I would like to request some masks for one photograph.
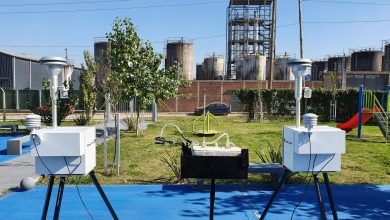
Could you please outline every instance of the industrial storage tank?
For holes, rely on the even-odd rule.
[[[202,63],[198,63],[197,65],[196,63],[196,80],[204,80],[203,77],[204,76],[203,71],[203,67]]]
[[[291,59],[289,56],[285,55],[284,56],[278,57],[275,59],[274,64],[274,79],[277,80],[295,80],[295,78],[291,71],[291,69],[288,64],[289,63]]]
[[[389,43],[385,45],[385,50],[383,62],[383,71],[390,71],[390,41]]]
[[[94,49],[94,59],[97,61],[101,60],[106,54],[107,50],[110,46],[110,45],[109,41],[105,38],[95,38]]]
[[[236,66],[237,64],[236,70],[237,68],[236,79],[239,80],[266,80],[266,67],[267,61],[265,56],[259,55],[248,55],[246,56],[245,56],[241,59],[237,61]]]
[[[352,53],[351,60],[351,71],[371,71],[378,72],[382,71],[382,55],[383,55],[382,51],[378,50],[363,50]]]
[[[346,72],[351,71],[351,57],[349,56],[335,56],[333,57],[329,57],[328,59],[327,66],[327,70],[331,72],[342,73],[343,71]]]
[[[181,39],[174,41],[168,40],[166,46],[166,51],[165,66],[166,68],[180,64],[182,67],[180,71],[180,75],[181,74],[188,80],[193,80],[194,55],[194,51],[193,42],[188,40]]]
[[[223,56],[221,56],[213,54],[214,55],[205,58],[203,64],[203,79],[206,80],[223,80],[224,78],[224,60]]]
[[[311,80],[314,81],[318,81],[322,80],[322,74],[326,72],[327,72],[328,66],[328,61],[315,61],[312,63],[311,74]]]

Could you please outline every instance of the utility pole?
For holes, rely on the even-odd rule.
[[[304,58],[303,47],[303,39],[302,22],[302,0],[298,0],[299,8],[299,23],[300,39],[300,58],[302,59]],[[305,87],[305,78],[303,75],[303,87]]]
[[[272,89],[273,76],[274,67],[275,51],[275,47],[276,23],[276,1],[278,0],[273,0],[272,17],[272,27],[271,34],[271,38],[270,61],[270,66],[269,83],[268,88],[271,89]]]
[[[299,21],[300,37],[300,58],[302,59],[304,58],[303,47],[303,41],[302,20],[302,8],[301,4],[302,6],[301,0],[298,0],[299,4]]]

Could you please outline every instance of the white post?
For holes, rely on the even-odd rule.
[[[19,110],[20,109],[19,102],[19,91],[17,88],[15,92],[16,106],[16,110]]]
[[[155,98],[152,103],[152,120],[153,122],[157,122],[158,118],[157,120],[157,113],[158,115],[157,110],[157,104]]]
[[[204,102],[203,106],[204,110],[203,113],[205,116],[206,110],[206,92],[204,95]]]
[[[295,81],[295,93],[296,101],[296,127],[299,128],[300,126],[300,106],[301,108],[300,103],[302,95],[302,76],[298,77],[297,77]]]
[[[2,89],[4,88],[0,88],[3,94],[2,93],[3,104],[2,102],[3,110],[3,122],[7,121],[6,120],[6,100],[5,91]]]
[[[52,103],[52,121],[53,125],[52,125],[54,129],[57,128],[57,91],[56,91],[58,87],[58,76],[54,74],[52,74],[51,77],[51,84],[52,82],[50,93],[51,91]]]
[[[116,114],[116,162],[117,176],[119,176],[120,170],[120,114],[118,114],[120,113]]]
[[[43,106],[42,105],[42,90],[41,89],[37,90],[39,91],[39,107]]]
[[[108,112],[104,113],[104,124],[103,128],[104,134],[104,142],[103,140],[104,147],[103,145],[104,149],[104,172],[106,176],[107,174],[108,163],[107,158],[107,138],[108,134],[107,129],[107,113]]]
[[[106,110],[107,122],[109,123],[111,120],[111,100],[110,93],[106,94]]]

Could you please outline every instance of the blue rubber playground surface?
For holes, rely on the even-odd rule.
[[[10,138],[11,139],[23,136],[24,135],[0,135],[0,164],[4,163],[8,161],[16,158],[20,156],[21,155],[7,155],[7,142]],[[26,142],[22,144],[22,155],[26,154],[30,152],[30,147],[31,143],[30,142]]]
[[[162,219],[173,220],[207,220],[209,213],[209,192],[207,188],[203,191],[198,191],[187,185],[134,185],[130,186],[102,186],[117,213],[120,219],[147,220]],[[390,185],[333,185],[332,188],[338,213],[340,219],[390,219]],[[217,185],[215,208],[215,219],[232,220],[247,220],[258,219],[258,215],[264,208],[272,192],[272,187],[265,185]],[[0,199],[0,219],[24,220],[29,219],[40,219],[46,192],[46,187],[42,186],[26,192],[14,192]],[[270,210],[266,219],[289,219],[295,206],[301,198],[305,185],[287,185],[284,191],[280,193]],[[83,207],[77,194],[76,186],[66,186],[60,215],[60,219],[92,219]],[[109,212],[94,186],[79,186],[81,194],[94,219],[112,219]],[[304,200],[295,213],[294,219],[319,219],[319,213],[314,186],[309,186]],[[54,210],[54,204],[57,191],[57,186],[53,190],[48,219],[52,219]],[[326,196],[325,187],[321,184],[328,219],[332,219],[330,208],[327,204],[328,200]]]

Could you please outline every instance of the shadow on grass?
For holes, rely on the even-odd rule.
[[[360,139],[356,137],[350,136],[348,136],[345,138],[349,141],[354,142],[369,143],[377,143],[384,144],[386,143],[386,139],[385,141],[384,137],[382,141],[378,140],[368,139]],[[380,139],[380,137],[377,138]]]

